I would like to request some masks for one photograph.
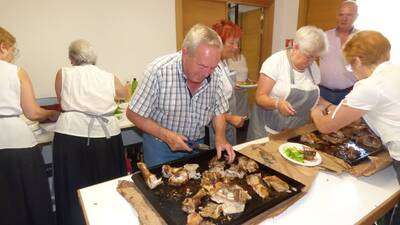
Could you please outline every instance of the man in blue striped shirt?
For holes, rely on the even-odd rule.
[[[193,154],[190,144],[203,143],[205,134],[204,127],[212,121],[216,132],[215,143],[218,157],[220,158],[222,151],[226,151],[230,163],[234,160],[235,154],[231,146],[226,139],[225,134],[226,124],[224,114],[229,109],[228,98],[223,90],[224,85],[222,79],[220,58],[223,45],[218,34],[206,26],[198,24],[191,28],[184,40],[182,50],[176,53],[160,57],[148,65],[144,73],[144,80],[138,88],[131,100],[127,116],[137,127],[144,131],[143,139],[144,161],[149,166],[154,166]]]

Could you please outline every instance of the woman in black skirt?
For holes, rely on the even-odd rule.
[[[84,40],[76,40],[69,46],[69,56],[72,66],[61,68],[56,75],[56,93],[63,111],[57,122],[53,145],[54,179],[55,189],[57,225],[85,225],[76,190],[121,176],[126,175],[122,138],[118,122],[113,114],[117,106],[114,99],[124,99],[128,93],[128,89],[122,85],[116,76],[95,66],[96,60],[96,55],[90,43]]]
[[[41,154],[41,150],[37,147],[37,142],[31,130],[22,118],[18,117],[23,114],[30,120],[40,121],[48,119],[55,121],[58,115],[56,111],[42,109],[37,104],[30,79],[26,72],[22,69],[11,63],[17,55],[18,51],[15,46],[17,40],[7,31],[0,26],[0,137],[0,225],[50,225],[54,224],[54,220],[49,189],[49,185],[45,171],[45,165]]]

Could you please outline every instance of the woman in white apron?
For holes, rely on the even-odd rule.
[[[236,72],[229,69],[227,62],[227,60],[233,57],[238,48],[239,40],[241,33],[240,27],[230,21],[223,20],[218,23],[214,24],[212,28],[216,31],[221,38],[224,45],[223,50],[221,56],[221,62],[216,69],[222,71],[219,73],[225,75],[223,78],[225,89],[224,87],[224,92],[229,98],[229,112],[225,116],[227,122],[226,133],[226,137],[230,144],[235,145],[237,142],[237,135],[236,128],[242,127],[245,119],[245,117],[241,116],[235,114],[236,110],[236,98],[233,90],[236,84]],[[212,148],[214,141],[214,132],[212,126],[208,126],[210,127],[210,144]]]
[[[256,93],[256,103],[253,108],[251,115],[247,139],[252,140],[265,137],[269,134],[275,134],[287,129],[295,128],[303,125],[310,121],[310,109],[318,103],[328,105],[326,101],[319,97],[319,90],[318,85],[320,81],[320,75],[318,67],[314,61],[319,56],[327,50],[328,46],[325,33],[322,30],[312,26],[306,26],[299,29],[296,33],[294,41],[293,48],[275,53],[264,62],[260,72],[260,76]]]
[[[38,121],[49,119],[53,121],[57,119],[58,113],[52,110],[45,110],[39,107],[36,101],[31,82],[26,72],[22,69],[11,63],[15,58],[18,51],[15,46],[17,40],[7,31],[0,26],[0,129],[1,133],[0,138],[0,225],[50,225],[54,224],[54,219],[53,215],[48,181],[45,169],[45,165],[41,154],[41,150],[37,145],[36,139],[31,130],[25,122],[20,116],[25,115],[28,119]]]
[[[96,60],[96,55],[90,43],[84,40],[78,40],[71,43],[69,50],[69,56],[72,66],[60,68],[56,76],[56,93],[63,111],[57,122],[53,145],[54,179],[57,214],[57,225],[83,225],[84,221],[76,193],[77,189],[92,185],[121,176],[126,175],[123,147],[121,134],[117,119],[113,114],[117,106],[114,99],[124,99],[128,93],[116,76],[95,66]]]

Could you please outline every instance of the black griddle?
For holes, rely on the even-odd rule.
[[[179,187],[173,187],[168,185],[165,178],[164,183],[153,190],[149,189],[144,180],[140,171],[132,175],[132,179],[138,188],[166,222],[172,225],[181,225],[186,224],[188,214],[181,210],[183,200],[187,197],[193,196],[200,188],[200,180],[191,180],[183,186]],[[270,197],[264,200],[256,194],[249,185],[246,184],[245,177],[236,183],[246,190],[251,195],[252,199],[246,202],[245,210],[241,213],[224,216],[220,219],[216,220],[209,218],[203,218],[218,224],[226,224],[233,225],[240,224],[292,197],[300,193],[305,184],[301,183],[278,172],[266,166],[259,164],[261,175],[275,175],[290,185],[291,193],[279,193],[270,189]],[[198,172],[202,172],[208,169],[208,163],[215,155],[215,150],[205,152],[201,152],[200,154],[168,163],[170,165],[174,167],[180,167],[188,163],[195,163],[199,164]],[[148,169],[158,177],[162,177],[161,166]],[[209,200],[206,196],[201,203],[204,207]],[[242,155],[240,153],[236,153],[237,157]],[[186,191],[187,192],[191,193],[185,196]]]

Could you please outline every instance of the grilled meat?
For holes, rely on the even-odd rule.
[[[369,134],[371,135],[361,136],[360,136],[356,138],[356,142],[364,145],[365,146],[373,148],[378,148],[382,147],[382,143],[379,138],[374,135],[373,135]]]
[[[304,146],[303,149],[303,154],[304,160],[312,161],[314,160],[316,155],[316,151],[313,149],[307,146]]]
[[[333,144],[340,144],[344,143],[347,139],[345,135],[340,131],[335,132],[337,133],[332,133],[328,135],[329,134],[321,134],[321,138],[324,140]]]
[[[264,199],[268,197],[269,195],[268,189],[265,187],[262,181],[260,173],[256,174],[246,175],[246,181],[248,185],[252,187],[255,192],[262,198]]]
[[[144,163],[140,162],[138,162],[137,165],[140,170],[141,170],[142,174],[143,177],[146,183],[150,189],[153,189],[159,185],[163,183],[161,178],[157,179],[157,177],[149,171],[147,167]]]
[[[203,218],[198,214],[199,213],[193,212],[189,214],[187,218],[187,225],[200,225],[203,220]]]
[[[211,200],[212,200],[220,204],[222,204],[222,210],[225,216],[226,215],[235,213],[239,213],[244,211],[246,202],[250,199],[251,199],[251,196],[241,187],[237,185],[231,185],[229,186],[225,186],[221,188],[215,193],[211,196]]]
[[[209,168],[213,168],[216,167],[222,168],[222,170],[224,169],[225,165],[225,161],[223,160],[218,160],[217,156],[216,156],[212,158],[209,163]]]
[[[238,165],[240,169],[249,173],[252,173],[258,171],[259,167],[257,162],[244,156],[240,156],[238,159]]]
[[[237,178],[242,179],[246,173],[244,170],[240,169],[240,167],[236,164],[232,164],[229,169],[226,169],[225,172],[225,176],[231,178]]]
[[[215,192],[219,187],[223,185],[223,182],[221,182],[221,178],[222,178],[221,174],[216,172],[204,171],[202,175],[201,182],[201,187],[206,189],[209,193]]]
[[[222,205],[213,202],[209,202],[205,207],[200,210],[200,212],[199,212],[202,217],[207,217],[215,219],[218,219],[220,217],[222,210]]]
[[[186,169],[189,175],[189,179],[196,179],[196,180],[201,178],[201,174],[197,172],[197,170],[199,167],[199,165],[197,164],[186,164],[185,166],[184,164],[184,169]]]
[[[263,177],[263,180],[270,186],[275,190],[278,192],[285,192],[289,190],[289,185],[285,182],[276,176],[274,175],[272,176],[267,176]]]
[[[311,144],[317,144],[322,142],[322,140],[318,138],[316,134],[312,133],[308,133],[308,134],[301,135],[300,140],[301,142]]]
[[[195,212],[197,206],[199,206],[201,202],[201,199],[207,195],[207,192],[202,187],[193,197],[187,198],[183,201],[182,205],[182,210],[188,213],[192,213]]]
[[[180,186],[185,183],[189,180],[189,174],[187,170],[183,167],[177,167],[177,168],[169,166],[170,165],[163,165],[162,168],[162,173],[165,178],[168,178],[168,184],[174,186]]]

